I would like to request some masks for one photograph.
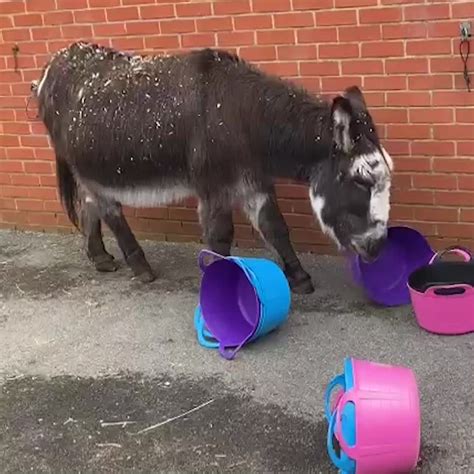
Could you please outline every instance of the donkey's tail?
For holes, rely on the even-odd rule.
[[[62,203],[70,220],[75,227],[79,229],[78,217],[76,205],[78,201],[78,189],[76,181],[70,167],[63,157],[56,155],[56,161],[57,179],[60,197]]]

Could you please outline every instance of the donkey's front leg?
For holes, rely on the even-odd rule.
[[[153,281],[156,277],[145,257],[144,253],[131,230],[123,214],[121,205],[116,202],[112,202],[108,200],[98,199],[98,206],[101,217],[114,234],[123,253],[126,261],[132,270],[135,276],[140,279],[143,283],[148,283]]]
[[[287,225],[278,207],[276,196],[272,193],[268,194],[257,194],[247,202],[245,209],[253,225],[260,233],[266,242],[272,246],[278,253],[283,262],[285,272],[293,292],[299,294],[309,294],[315,291],[312,283],[310,275],[304,270],[291,244]]]
[[[230,255],[234,234],[234,228],[232,216],[232,211],[231,207],[225,205],[217,199],[201,199],[198,211],[201,225],[203,229],[204,239],[206,243],[212,251],[224,256]]]

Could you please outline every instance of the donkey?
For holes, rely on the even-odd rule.
[[[101,230],[101,220],[110,228],[135,276],[144,282],[151,282],[155,276],[122,212],[122,205],[137,207],[163,205],[194,196],[198,198],[198,211],[205,241],[210,249],[222,255],[230,255],[234,231],[232,211],[237,205],[243,209],[253,226],[279,255],[291,287],[295,293],[306,294],[315,291],[310,276],[303,268],[290,242],[288,228],[278,208],[274,185],[274,178],[288,178],[307,183],[312,207],[323,231],[331,237],[340,249],[352,250],[367,260],[376,258],[385,240],[389,215],[392,160],[382,146],[362,93],[357,87],[351,87],[331,101],[313,96],[290,82],[266,74],[237,56],[221,50],[204,49],[166,57],[136,56],[98,45],[79,41],[57,52],[45,66],[34,88],[40,116],[46,127],[55,150],[59,193],[70,220],[85,236],[87,255],[98,271],[116,271],[117,265],[104,246]]]

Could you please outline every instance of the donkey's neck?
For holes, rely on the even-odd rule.
[[[268,89],[265,97],[259,101],[263,108],[262,130],[269,167],[274,177],[295,179],[301,181],[308,181],[315,168],[330,155],[332,143],[332,133],[330,109],[329,103],[311,96],[304,91],[282,82],[279,88]]]

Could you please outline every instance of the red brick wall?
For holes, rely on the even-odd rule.
[[[26,116],[25,107],[30,81],[38,78],[38,71],[53,52],[74,40],[91,39],[123,49],[159,53],[205,46],[215,46],[236,50],[244,57],[259,63],[265,70],[296,80],[311,90],[332,94],[353,83],[363,87],[387,148],[395,159],[397,171],[394,183],[392,221],[407,223],[423,231],[437,247],[459,241],[472,246],[474,239],[474,93],[467,93],[458,52],[460,21],[474,18],[474,2],[459,0],[226,0],[212,2],[152,0],[28,0],[0,2],[2,39],[0,46],[0,226],[48,230],[71,229],[56,199],[53,155],[42,125]],[[177,241],[199,239],[200,232],[192,202],[186,206],[157,209],[126,210],[134,229],[141,235]],[[283,182],[278,187],[280,202],[296,245],[303,250],[329,249],[311,215],[306,188]],[[246,220],[237,215],[237,239],[240,246],[254,245],[254,235]],[[13,44],[19,45],[18,72],[14,72]]]

